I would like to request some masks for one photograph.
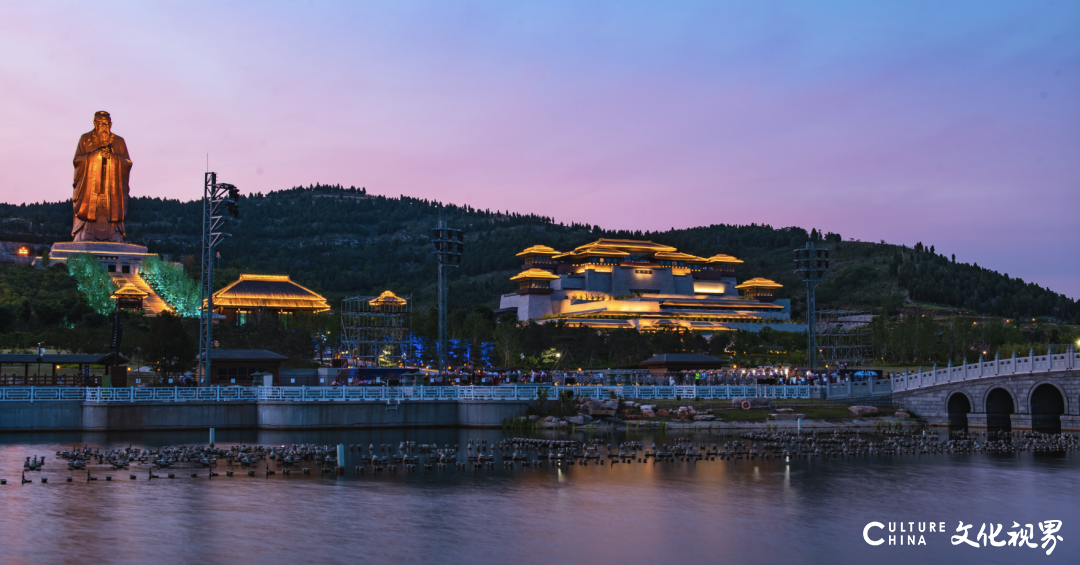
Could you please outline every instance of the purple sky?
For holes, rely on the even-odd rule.
[[[132,194],[186,199],[199,198],[207,157],[221,180],[261,192],[320,182],[367,187],[373,193],[422,197],[494,209],[530,212],[611,228],[660,229],[716,223],[761,223],[815,227],[862,240],[934,244],[938,250],[1080,298],[1080,3],[1070,1],[958,2],[739,2],[440,2],[150,2],[134,6],[104,2],[6,2],[0,10],[0,200],[17,203],[70,198],[73,148],[97,109],[112,112],[115,132],[127,139],[133,157]]]

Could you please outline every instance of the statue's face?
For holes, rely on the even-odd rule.
[[[100,133],[109,133],[111,128],[111,121],[107,118],[103,117],[95,118],[94,123],[95,130]]]

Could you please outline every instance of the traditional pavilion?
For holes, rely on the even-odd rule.
[[[738,285],[737,271],[742,261],[730,255],[718,254],[711,257],[700,257],[680,252],[676,248],[648,241],[612,239],[601,239],[562,253],[546,246],[535,245],[517,254],[523,261],[522,271],[510,279],[518,284],[517,291],[500,297],[500,312],[516,312],[519,320],[562,321],[572,324],[596,328],[634,328],[646,330],[677,328],[708,332],[722,330],[745,329],[754,331],[766,326],[789,331],[805,331],[805,325],[790,323],[790,300],[774,297],[781,284],[757,277]]]
[[[774,295],[776,290],[783,286],[768,279],[760,278],[753,278],[745,282],[736,286],[736,289],[741,290],[747,298],[764,302],[774,302]]]
[[[279,275],[259,275],[243,274],[238,280],[215,293],[213,297],[215,312],[225,317],[227,323],[245,324],[252,316],[259,315],[286,316],[298,313],[317,313],[331,310],[324,297],[290,280],[289,276]]]

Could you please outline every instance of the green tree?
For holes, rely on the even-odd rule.
[[[180,317],[164,311],[149,322],[142,353],[143,357],[149,362],[162,377],[181,374],[192,369],[195,365],[198,347],[196,341],[189,333],[187,326]]]

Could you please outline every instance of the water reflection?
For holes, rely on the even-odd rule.
[[[955,547],[947,539],[961,519],[966,524],[1028,522],[1059,518],[1066,523],[1054,559],[1074,562],[1080,545],[1080,468],[1076,452],[901,456],[842,459],[740,460],[551,467],[385,474],[238,476],[166,480],[127,479],[127,472],[114,472],[114,482],[61,482],[69,471],[53,452],[83,445],[103,448],[206,443],[206,433],[162,432],[150,434],[32,434],[0,437],[0,476],[10,481],[0,489],[3,561],[67,562],[80,555],[120,563],[241,562],[284,563],[429,562],[575,562],[664,563],[683,561],[758,563],[911,562],[1006,563],[1045,557],[1040,550]],[[496,442],[504,436],[497,430],[436,429],[303,432],[223,430],[217,433],[217,444],[398,444],[401,440],[464,446],[471,438]],[[927,535],[926,546],[868,546],[861,538],[864,524],[874,521],[945,521],[948,533]],[[25,456],[48,455],[49,484],[17,485]],[[593,435],[613,445],[630,437],[646,445],[672,443],[677,434]],[[726,436],[698,436],[694,443],[724,443]],[[360,454],[350,453],[345,464],[351,468]]]

